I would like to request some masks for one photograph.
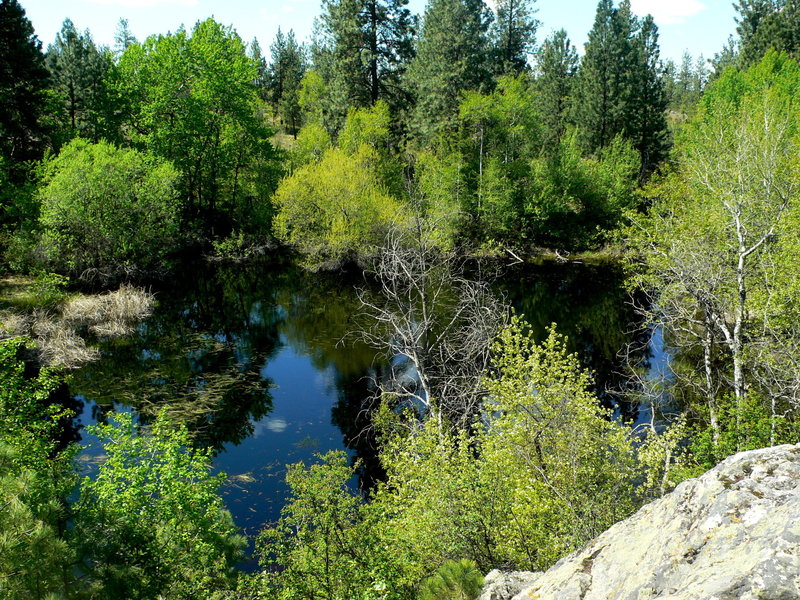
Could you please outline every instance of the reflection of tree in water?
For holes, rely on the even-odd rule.
[[[355,451],[365,464],[361,483],[368,487],[373,478],[380,475],[373,437],[367,432],[376,380],[386,376],[386,366],[375,360],[375,351],[349,335],[356,327],[360,304],[354,289],[365,282],[358,274],[312,275],[293,268],[264,262],[229,266],[198,265],[182,269],[166,290],[156,290],[159,304],[153,317],[141,326],[135,336],[103,344],[103,360],[75,373],[71,391],[98,402],[98,421],[116,400],[136,408],[146,420],[163,408],[192,427],[198,441],[220,450],[225,443],[238,443],[253,433],[253,422],[264,418],[271,409],[270,382],[261,373],[284,341],[299,355],[308,356],[315,368],[331,374],[331,390],[337,397],[331,420],[341,430],[345,445]],[[628,341],[635,318],[627,303],[621,274],[606,267],[558,265],[510,272],[498,285],[541,337],[549,324],[556,321],[559,331],[570,336],[571,347],[596,374],[599,390],[615,383],[613,373],[619,370],[617,353]]]
[[[333,366],[337,372],[346,376],[363,375],[372,367],[375,357],[375,351],[359,341],[352,333],[357,329],[361,306],[356,293],[356,286],[365,284],[363,279],[347,274],[321,274],[295,273],[292,287],[282,288],[275,298],[287,317],[279,329],[290,346],[298,353],[309,357],[319,371]]]
[[[536,339],[545,339],[550,323],[556,323],[558,332],[568,336],[568,349],[580,356],[584,366],[592,371],[598,395],[610,404],[619,404],[619,398],[608,390],[623,390],[623,361],[620,354],[631,341],[631,332],[647,333],[641,329],[641,318],[636,315],[624,286],[624,276],[621,270],[606,265],[596,266],[572,263],[544,265],[534,268],[519,268],[510,270],[497,286],[508,298],[518,313],[523,314]],[[636,406],[620,403],[623,418],[628,419],[635,417]],[[646,344],[637,344],[640,352],[648,352]]]
[[[372,425],[372,411],[375,406],[374,400],[377,390],[376,382],[385,376],[386,366],[378,364],[368,372],[360,375],[355,374],[348,376],[340,375],[337,379],[338,399],[332,410],[332,423],[342,431],[346,447],[354,451],[363,464],[359,471],[360,489],[367,491],[372,489],[377,482],[384,479],[385,473],[379,461],[377,440]]]
[[[377,446],[371,426],[371,410],[376,391],[375,381],[383,375],[385,368],[376,358],[376,351],[362,343],[352,332],[357,328],[361,306],[355,290],[356,286],[364,284],[363,279],[344,274],[334,276],[301,274],[297,273],[292,288],[284,288],[275,299],[286,314],[286,319],[281,325],[281,332],[289,345],[298,353],[309,357],[315,368],[321,371],[332,369],[333,376],[332,387],[338,398],[332,409],[331,422],[342,431],[344,446],[354,451],[363,464],[360,474],[361,488],[370,488],[382,474],[377,455]]]
[[[271,299],[275,286],[281,284],[281,271],[257,266],[235,267],[201,265],[181,271],[184,276],[172,282],[169,289],[158,294],[159,305],[153,317],[140,327],[136,336],[103,346],[104,360],[80,370],[74,390],[105,406],[117,401],[135,407],[146,421],[160,410],[166,410],[170,415],[187,423],[199,443],[219,449],[226,443],[238,443],[253,434],[253,421],[265,417],[272,408],[270,382],[260,375],[262,367],[276,351],[279,342],[278,327],[281,318]]]

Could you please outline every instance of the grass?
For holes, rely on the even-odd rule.
[[[131,334],[137,324],[151,314],[155,299],[152,294],[141,289],[125,285],[115,291],[102,294],[65,296],[60,303],[42,303],[35,293],[36,279],[17,276],[4,278],[0,284],[0,305],[5,307],[0,313],[0,338],[24,336],[29,338],[35,343],[40,362],[45,365],[58,366],[73,369],[99,358],[99,350],[89,344],[83,332],[89,333],[98,338],[115,338]]]
[[[35,276],[14,274],[16,275],[5,275],[0,278],[0,308],[9,308],[32,309],[42,306],[42,299],[35,289],[36,281]]]

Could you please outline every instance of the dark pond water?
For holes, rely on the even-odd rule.
[[[231,476],[223,492],[237,523],[251,536],[277,517],[287,492],[283,480],[286,463],[312,460],[314,453],[340,448],[374,466],[374,450],[367,436],[359,435],[364,425],[363,407],[383,369],[374,351],[347,336],[357,325],[359,306],[354,287],[365,285],[359,275],[312,275],[291,267],[267,263],[241,265],[201,265],[179,271],[166,289],[157,290],[158,304],[154,315],[140,326],[134,336],[102,345],[102,359],[74,374],[70,390],[81,411],[75,423],[79,427],[106,420],[111,410],[131,410],[147,421],[161,409],[186,422],[200,443],[216,449],[215,467]],[[569,336],[571,348],[580,354],[585,365],[595,372],[599,391],[616,386],[619,369],[618,351],[640,333],[618,269],[570,264],[507,270],[495,286],[526,317],[537,337],[543,337],[550,323]],[[91,436],[79,429],[86,447],[81,457],[90,472],[100,453]],[[635,419],[636,409],[622,405],[619,410]]]

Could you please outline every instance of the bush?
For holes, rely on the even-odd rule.
[[[466,559],[459,560],[448,560],[431,577],[424,579],[420,586],[419,600],[475,600],[480,594],[483,584],[483,577],[474,562]]]
[[[42,240],[50,263],[54,269],[87,278],[94,276],[107,280],[127,277],[141,271],[156,271],[165,267],[169,253],[176,246],[179,210],[174,188],[178,174],[169,163],[135,150],[119,149],[105,142],[94,144],[77,139],[63,148],[62,152],[46,166],[44,183],[39,193],[42,204],[40,222],[43,232]]]
[[[338,263],[352,259],[376,247],[383,239],[390,225],[401,212],[401,205],[385,191],[373,169],[377,159],[376,151],[363,145],[354,156],[337,149],[328,150],[319,162],[306,165],[300,168],[291,176],[283,180],[275,194],[274,201],[278,211],[275,221],[276,236],[282,241],[294,247],[306,256],[309,265],[317,267],[327,262]]]
[[[237,531],[218,491],[225,474],[211,475],[211,450],[192,450],[186,426],[173,427],[162,415],[157,419],[149,435],[135,425],[130,414],[120,413],[114,416],[115,424],[96,426],[89,431],[106,440],[104,447],[107,457],[95,479],[84,479],[76,508],[75,539],[83,545],[82,552],[93,597],[116,598],[208,598],[232,586],[235,575],[233,565],[241,558],[245,540]]]

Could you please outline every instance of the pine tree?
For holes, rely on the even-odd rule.
[[[104,90],[103,81],[110,67],[111,62],[108,55],[96,47],[88,30],[83,33],[78,32],[71,20],[66,18],[54,43],[47,48],[46,64],[51,76],[54,88],[60,97],[64,112],[61,125],[64,132],[63,136],[68,139],[78,134],[95,140],[99,139],[99,131]]]
[[[270,101],[276,114],[280,117],[281,121],[295,134],[300,125],[301,115],[299,104],[299,91],[306,68],[305,52],[303,48],[296,40],[294,33],[291,29],[285,37],[279,29],[274,42],[271,47],[272,61],[270,65]]]
[[[740,35],[740,66],[747,67],[757,62],[771,49],[797,55],[800,50],[800,0],[762,0],[758,2],[743,0],[736,8],[740,11],[741,19],[736,19],[740,26],[736,28]]]
[[[632,117],[624,131],[626,137],[632,140],[640,156],[641,162],[640,181],[644,180],[665,157],[669,145],[665,112],[667,107],[667,100],[659,60],[658,31],[652,17],[648,15],[642,22],[635,40],[636,46],[636,68],[632,73],[636,78],[631,89],[635,90],[636,98],[631,100]]]
[[[483,0],[430,0],[425,13],[420,37],[417,46],[417,54],[409,69],[409,79],[416,96],[416,105],[412,120],[412,127],[420,142],[425,143],[443,133],[456,131],[458,120],[458,108],[463,91],[489,88],[491,80],[488,57],[490,48],[487,33],[493,16]]]
[[[537,100],[543,126],[543,143],[547,150],[555,148],[566,130],[568,105],[578,67],[578,57],[575,47],[571,44],[566,31],[562,29],[553,33],[544,43],[538,56],[538,77],[536,81]]]
[[[252,60],[256,67],[256,76],[253,81],[254,87],[258,90],[259,96],[263,99],[267,99],[269,95],[269,86],[270,80],[269,75],[269,71],[266,60],[262,54],[261,47],[255,36],[248,47],[247,55]],[[280,36],[280,28],[278,33]]]
[[[128,20],[123,18],[120,18],[114,37],[115,44],[114,47],[114,53],[117,58],[123,54],[128,47],[137,42],[136,38],[130,30]]]
[[[729,66],[735,65],[739,58],[739,52],[737,46],[737,42],[731,34],[728,39],[725,45],[720,52],[714,54],[714,58],[710,60],[714,72],[708,78],[712,80],[720,76],[723,71]]]
[[[48,73],[44,65],[44,57],[41,50],[41,43],[37,38],[24,10],[16,0],[1,0],[0,5],[0,155],[11,163],[19,163],[39,157],[44,145],[44,130],[40,118],[45,108],[45,91],[48,84]],[[12,172],[11,179],[16,180],[18,175]]]
[[[279,26],[273,42],[270,46],[270,54],[271,60],[268,73],[269,89],[268,97],[274,111],[277,112],[277,108],[283,95],[285,80],[285,72],[283,68],[284,57],[286,48],[286,37]]]
[[[528,67],[528,57],[532,54],[535,41],[535,36],[539,23],[532,15],[535,11],[532,7],[536,0],[498,0],[496,10],[496,19],[492,27],[491,35],[495,48],[495,59],[494,72],[498,75],[518,75]]]
[[[607,144],[617,132],[612,115],[614,104],[618,102],[618,83],[620,67],[618,59],[612,51],[613,37],[613,21],[615,13],[612,0],[600,0],[597,10],[593,27],[589,34],[579,72],[579,91],[574,99],[575,121],[580,127],[582,142],[586,149],[593,151]]]
[[[371,107],[381,98],[396,110],[405,107],[408,99],[399,82],[413,54],[412,38],[416,22],[406,7],[408,0],[323,0],[323,14],[320,21],[320,35],[318,55],[327,54],[328,65],[318,65],[315,55],[315,67],[324,77],[328,90],[331,114],[338,129],[350,107]]]
[[[650,16],[640,22],[632,13],[629,0],[622,0],[618,8],[614,8],[611,0],[600,0],[594,24],[579,71],[578,93],[574,97],[574,117],[579,130],[584,151],[595,152],[609,145],[616,136],[621,136],[631,141],[640,153],[643,178],[663,156],[666,146],[666,121],[664,113],[667,101],[659,62],[658,31]]]
[[[708,71],[707,62],[702,54],[695,60],[687,50],[682,55],[680,68],[676,70],[674,63],[670,60],[664,64],[662,78],[668,105],[674,110],[681,113],[688,113],[698,102],[708,79]]]
[[[762,22],[770,15],[777,11],[779,6],[783,4],[785,0],[739,0],[733,4],[739,15],[735,19],[737,26],[737,31],[741,45],[746,46],[756,34]]]

